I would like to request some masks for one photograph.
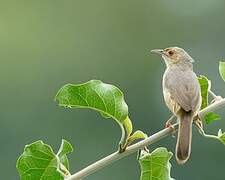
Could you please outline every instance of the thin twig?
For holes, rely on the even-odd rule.
[[[208,138],[219,140],[219,137],[215,135],[207,134],[205,132],[201,127],[198,127],[200,134],[205,137]]]
[[[66,180],[79,180],[111,164],[116,161],[129,155],[136,152],[140,149],[144,148],[144,147],[154,143],[170,135],[175,131],[173,130],[178,128],[178,124],[174,124],[174,129],[172,128],[166,128],[154,134],[147,138],[132,145],[127,148],[125,152],[121,153],[117,152],[115,152],[92,164],[83,169],[67,178]],[[211,112],[215,110],[224,106],[225,106],[225,98],[218,101],[216,101],[212,104],[205,108],[199,112],[198,116],[202,119],[206,113]]]
[[[208,91],[208,92],[214,99],[218,97],[213,91],[209,90]]]

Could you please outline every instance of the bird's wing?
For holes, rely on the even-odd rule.
[[[180,105],[185,111],[191,111],[189,110],[195,111],[199,108],[200,100],[200,89],[198,81],[196,76],[194,72],[190,70],[191,71],[181,71],[175,72],[173,71],[166,76],[166,78],[165,85],[173,101],[174,101]]]

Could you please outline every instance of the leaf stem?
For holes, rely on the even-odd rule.
[[[65,179],[68,180],[79,180],[103,168],[111,164],[116,161],[120,160],[120,159],[125,157],[136,152],[140,149],[144,148],[144,147],[152,144],[170,135],[175,131],[173,130],[178,128],[178,123],[172,126],[174,127],[172,128],[166,128],[154,134],[149,137],[130,146],[126,149],[123,153],[115,152],[107,156],[100,160],[99,160],[83,169]],[[224,106],[225,106],[225,98],[222,99],[214,102],[214,103],[203,109],[199,112],[198,116],[202,119],[206,113],[211,112],[215,110]]]

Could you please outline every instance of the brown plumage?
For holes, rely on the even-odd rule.
[[[201,100],[200,87],[196,75],[193,71],[193,66],[192,64],[193,60],[183,49],[176,47],[170,47],[172,48],[167,48],[163,50],[155,50],[151,51],[161,55],[165,62],[167,66],[167,68],[163,76],[163,91],[164,97],[166,104],[171,111],[175,114],[179,122],[180,122],[178,132],[178,136],[176,148],[176,159],[179,164],[184,164],[189,158],[191,150],[192,130],[192,126],[193,118],[198,112],[200,108],[201,104]]]

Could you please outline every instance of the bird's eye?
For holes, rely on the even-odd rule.
[[[168,54],[172,56],[174,53],[173,51],[169,51]]]

